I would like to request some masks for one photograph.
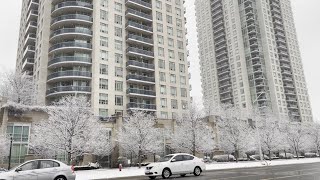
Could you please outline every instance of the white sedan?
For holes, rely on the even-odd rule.
[[[48,159],[37,159],[39,160],[34,160],[28,161],[14,168],[7,172],[1,173],[0,176],[0,180],[75,180],[76,176],[72,168],[73,167],[68,166],[65,164],[59,161]]]
[[[205,170],[205,163],[201,161],[202,160],[198,158],[189,154],[182,153],[179,153],[175,154],[171,154],[166,156],[162,158],[156,163],[152,163],[147,166],[146,165],[145,173],[150,179],[154,179],[158,176],[162,176],[165,179],[169,178],[172,175],[179,175],[184,176],[187,174],[195,174],[193,175],[198,176],[202,173],[201,172]]]

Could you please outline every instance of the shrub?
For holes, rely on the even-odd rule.
[[[235,157],[232,155],[217,155],[213,157],[213,160],[217,162],[224,162],[235,161]]]

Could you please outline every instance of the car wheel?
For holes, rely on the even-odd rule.
[[[201,172],[201,168],[197,166],[198,167],[195,167],[193,174],[196,176],[200,176]]]
[[[156,176],[149,176],[150,179],[156,179]]]
[[[63,176],[59,176],[54,179],[55,180],[68,180]]]
[[[167,179],[171,176],[171,172],[170,169],[166,168],[165,168],[162,173],[162,175],[163,179]]]
[[[185,177],[187,175],[185,174],[180,174],[181,177]]]

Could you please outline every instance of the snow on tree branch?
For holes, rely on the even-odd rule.
[[[145,154],[156,153],[163,151],[163,145],[164,139],[163,130],[155,127],[156,123],[155,117],[142,111],[132,111],[131,115],[124,119],[123,125],[119,132],[117,136],[119,144],[125,152],[131,152],[138,155],[139,161],[139,166],[141,163],[141,156]]]
[[[10,71],[12,72],[6,72],[1,74],[0,85],[0,96],[6,97],[7,98],[9,102],[14,102],[19,104],[30,105],[34,104],[35,96],[35,88],[32,76],[26,75],[24,75],[18,71],[16,72]]]
[[[195,156],[196,152],[200,153],[207,153],[212,152],[215,147],[214,139],[214,135],[212,127],[208,126],[208,123],[204,121],[203,114],[196,106],[197,105],[193,104],[189,108],[187,112],[177,119],[177,127],[176,127],[171,140],[171,147],[179,152],[184,152],[191,153]]]
[[[68,156],[68,164],[74,158],[83,154],[84,153],[90,153],[98,155],[109,155],[113,148],[108,132],[98,120],[94,117],[90,107],[90,103],[85,96],[67,96],[55,103],[54,103],[52,107],[48,108],[48,120],[43,120],[42,122],[33,125],[33,130],[31,138],[31,148],[37,153],[44,156],[49,155],[53,155],[57,153],[66,153]]]

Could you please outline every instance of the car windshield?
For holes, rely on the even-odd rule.
[[[161,158],[158,162],[165,162],[170,160],[173,156],[174,155],[167,155],[169,156],[165,156]]]

